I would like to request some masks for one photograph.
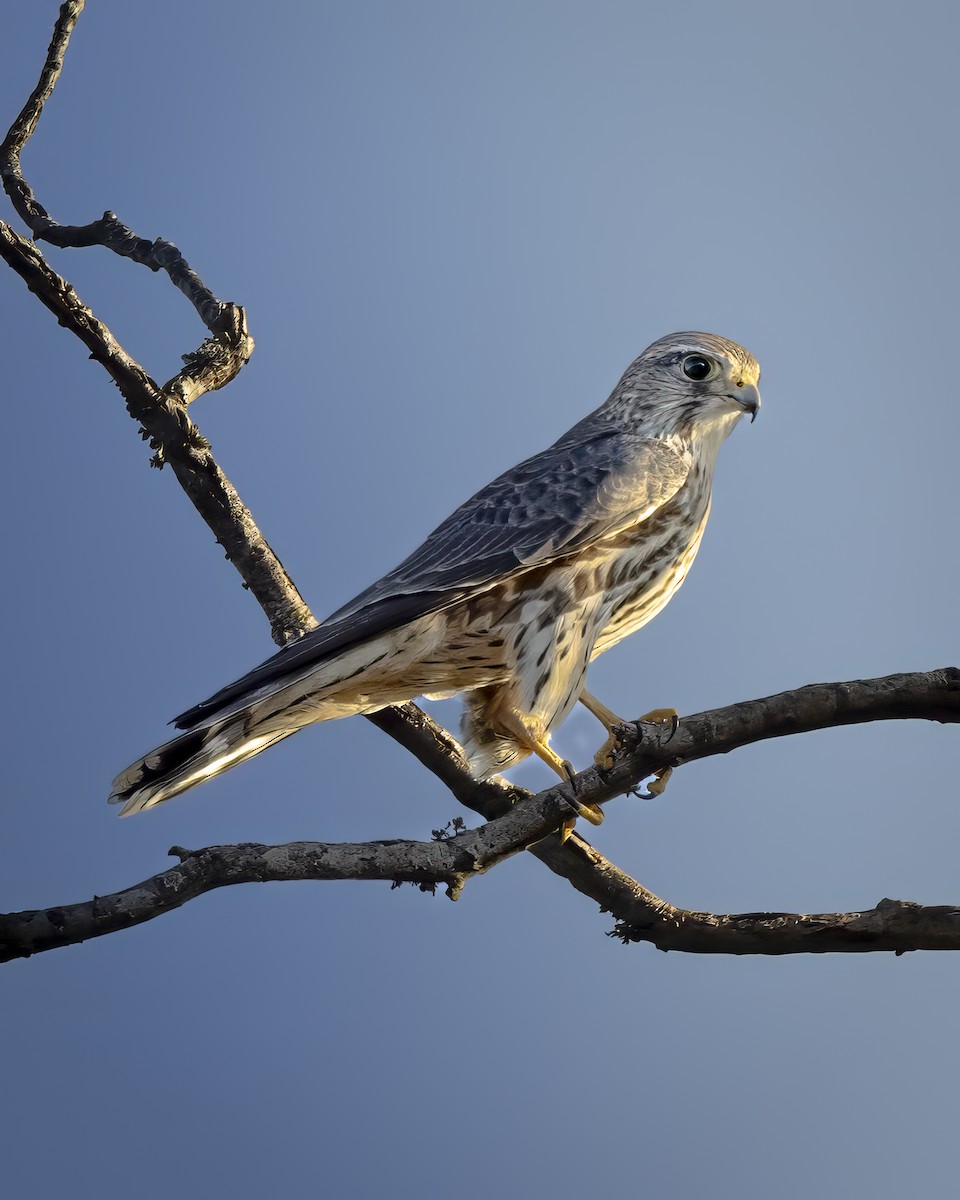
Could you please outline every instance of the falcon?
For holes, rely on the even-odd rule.
[[[507,471],[462,504],[402,563],[324,621],[235,682],[173,720],[182,733],[129,766],[114,779],[109,802],[123,804],[121,816],[148,809],[233,767],[314,722],[371,712],[421,696],[434,700],[463,693],[462,741],[473,772],[481,780],[536,754],[565,780],[574,770],[550,748],[550,735],[579,700],[610,732],[597,760],[608,762],[622,721],[584,688],[588,663],[657,615],[681,585],[696,555],[710,510],[713,472],[720,446],[744,414],[757,415],[759,364],[747,350],[717,335],[682,331],[657,340],[632,362],[607,400],[546,449]],[[601,810],[584,804],[580,813],[599,824]],[[657,710],[650,719],[676,717],[672,710]]]

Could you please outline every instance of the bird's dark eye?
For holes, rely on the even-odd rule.
[[[705,380],[712,374],[714,367],[712,360],[702,355],[695,354],[685,356],[681,365],[684,375],[690,380],[699,382]]]

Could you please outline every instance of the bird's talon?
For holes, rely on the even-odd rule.
[[[579,809],[579,815],[593,825],[598,826],[604,822],[604,814],[601,808],[594,804],[582,804]]]
[[[594,763],[600,771],[608,771],[613,768],[616,758],[623,746],[622,742],[615,729],[611,728],[608,737],[594,756]]]
[[[656,798],[663,794],[673,770],[670,766],[657,771],[653,777],[652,782],[648,784],[646,792],[635,792],[638,797],[646,800]]]
[[[639,718],[639,722],[662,724],[669,722],[671,726],[671,738],[675,732],[679,723],[679,715],[676,709],[672,708],[659,708],[651,711]]]
[[[575,795],[579,789],[579,785],[577,781],[577,773],[570,760],[561,760],[561,765],[567,781],[570,785]]]
[[[566,803],[576,811],[576,817],[566,818],[558,831],[562,845],[567,840],[574,828],[577,818],[582,818],[594,825],[601,825],[604,820],[604,814],[601,808],[594,804],[584,804],[573,798],[568,798]]]
[[[561,829],[561,841],[565,841],[575,824],[577,818],[582,818],[597,827],[604,822],[604,814],[598,805],[590,804],[580,804],[574,801],[572,805],[576,808],[577,816],[565,820]]]

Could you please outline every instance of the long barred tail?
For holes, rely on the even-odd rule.
[[[385,654],[380,640],[375,639],[325,661],[288,674],[268,671],[274,659],[208,700],[177,717],[175,725],[186,731],[140,758],[114,778],[108,802],[123,805],[120,815],[124,817],[154,806],[232,768],[310,724],[376,708],[353,690],[366,670]],[[352,680],[352,687],[342,693],[343,680]],[[396,698],[408,699],[410,694],[401,688]],[[396,702],[390,694],[379,705]]]
[[[298,730],[302,725],[291,721],[289,726],[278,730],[275,717],[268,722],[268,732],[256,720],[254,710],[246,709],[205,726],[187,732],[155,749],[119,774],[113,781],[108,803],[124,803],[119,816],[127,816],[158,804],[252,757]]]
[[[175,725],[184,732],[135,761],[114,779],[108,799],[111,804],[122,804],[121,817],[148,809],[232,768],[310,724],[373,709],[361,683],[367,669],[385,657],[384,639],[375,638],[319,661],[310,658],[311,645],[304,646],[319,630],[307,635],[241,679],[176,718]],[[401,687],[395,696],[387,693],[379,707],[411,695]]]

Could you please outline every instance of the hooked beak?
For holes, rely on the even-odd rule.
[[[758,388],[755,384],[741,382],[736,385],[736,390],[729,396],[751,416],[751,423],[755,418],[761,406],[761,400]]]

